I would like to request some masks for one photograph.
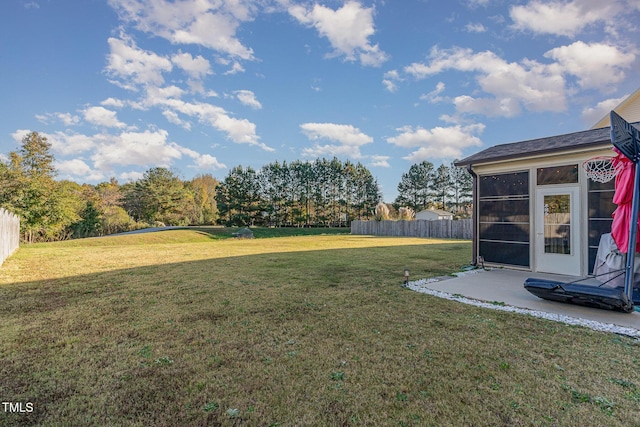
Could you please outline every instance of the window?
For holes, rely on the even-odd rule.
[[[479,255],[483,257],[485,261],[526,267],[530,265],[529,254],[530,236],[529,175],[527,171],[519,172],[479,176],[478,210],[479,214]]]
[[[544,252],[554,254],[572,254],[571,241],[571,194],[560,194],[558,195],[545,195],[544,198]]]
[[[592,180],[588,180],[588,239],[589,261],[589,272],[592,272],[594,266],[601,235],[607,233],[611,233],[612,215],[617,206],[613,203],[613,198],[615,185],[613,180],[606,183],[600,183]]]
[[[567,184],[574,183],[578,183],[578,164],[573,165],[559,166],[554,167],[538,168],[537,171],[537,185]]]

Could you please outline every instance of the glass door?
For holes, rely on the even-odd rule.
[[[542,272],[557,273],[577,276],[581,275],[581,257],[579,233],[579,208],[578,197],[579,193],[577,187],[563,188],[550,188],[538,189],[536,195],[536,270]]]

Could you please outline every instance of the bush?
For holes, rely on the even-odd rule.
[[[415,218],[415,214],[414,210],[408,207],[400,207],[398,213],[398,219],[403,220],[412,220]]]
[[[385,203],[381,201],[376,205],[374,213],[374,217],[376,221],[388,220],[389,218],[389,209]]]

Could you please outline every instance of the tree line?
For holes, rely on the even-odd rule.
[[[471,175],[465,170],[454,165],[449,166],[442,164],[436,169],[430,161],[424,161],[411,166],[408,172],[402,174],[400,182],[397,187],[398,195],[393,204],[393,208],[406,207],[410,208],[415,212],[426,209],[435,208],[449,211],[463,217],[467,215],[472,199],[472,187],[473,183]]]
[[[23,138],[20,149],[10,153],[7,161],[0,161],[0,206],[20,216],[22,240],[27,242],[46,241],[111,234],[150,226],[171,225],[283,226],[348,226],[353,219],[374,219],[376,205],[382,200],[380,188],[372,173],[363,164],[333,159],[318,159],[314,161],[273,162],[257,170],[250,167],[235,166],[221,182],[209,174],[199,175],[190,180],[182,180],[176,171],[161,167],[150,168],[138,180],[120,185],[115,178],[96,185],[80,184],[67,180],[58,180],[50,143],[35,131]],[[470,185],[464,184],[470,180],[465,171],[443,165],[436,169],[429,161],[411,166],[398,185],[399,196],[390,207],[392,211],[407,206],[417,211],[428,207],[453,208],[462,206],[469,197]]]
[[[355,164],[349,161],[343,162],[335,158],[328,160],[323,158],[310,162],[295,161],[290,163],[284,162],[275,162],[264,166],[258,170],[248,167],[237,166],[231,170],[218,189],[217,198],[221,221],[227,224],[240,225],[298,226],[346,226],[354,219],[369,219],[375,206],[382,197],[377,181],[366,167],[359,163]]]
[[[200,175],[188,181],[181,180],[174,171],[163,168],[153,168],[146,171],[141,179],[121,185],[115,179],[95,185],[77,183],[67,180],[56,180],[57,172],[54,165],[54,157],[51,153],[51,144],[36,132],[32,132],[23,138],[20,150],[9,153],[7,161],[0,163],[0,206],[20,216],[21,238],[26,242],[50,241],[110,234],[158,225],[216,224],[218,217],[215,195],[219,182],[210,175]]]

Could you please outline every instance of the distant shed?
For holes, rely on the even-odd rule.
[[[453,220],[453,214],[449,212],[443,210],[437,209],[427,209],[416,213],[415,218],[417,220]]]

